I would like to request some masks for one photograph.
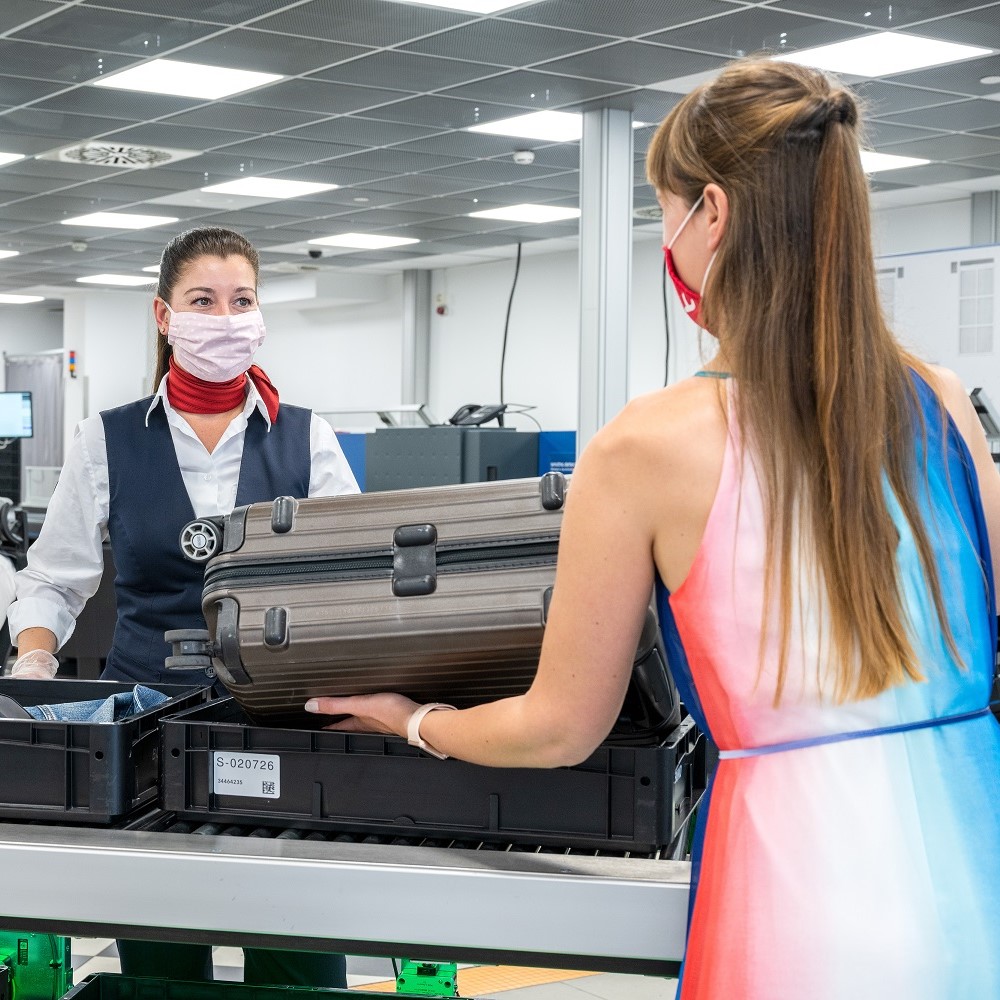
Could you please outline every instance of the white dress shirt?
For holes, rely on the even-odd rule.
[[[109,500],[108,460],[103,420],[98,414],[80,423],[48,507],[40,536],[28,551],[28,567],[16,575],[16,600],[8,610],[11,637],[29,627],[45,627],[54,633],[61,648],[73,633],[77,616],[98,588],[104,568],[103,543],[108,536]],[[230,514],[235,505],[247,420],[256,408],[261,412],[270,431],[270,422],[264,402],[251,382],[243,411],[232,420],[213,452],[209,453],[184,418],[168,403],[165,378],[151,403],[146,420],[158,405],[164,409],[182,478],[196,517]],[[359,488],[331,426],[312,413],[310,432],[311,464],[309,497],[359,493]]]
[[[0,556],[0,627],[2,627],[7,615],[7,609],[14,597],[15,591],[15,576],[12,564],[4,557]]]

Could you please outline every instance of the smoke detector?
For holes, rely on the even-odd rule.
[[[266,264],[261,267],[261,271],[280,274],[291,274],[310,273],[322,271],[322,267],[314,263],[293,261],[283,261],[270,264]]]
[[[156,147],[106,141],[92,141],[76,144],[41,154],[38,158],[67,163],[126,169],[153,168],[200,155],[198,151]]]

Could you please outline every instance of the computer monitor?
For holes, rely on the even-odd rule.
[[[33,436],[32,401],[32,395],[30,391],[17,391],[0,392],[0,440],[15,438],[29,438]]]
[[[1000,438],[1000,417],[992,403],[987,397],[982,388],[976,387],[970,393],[970,399],[978,415],[987,438],[994,440]]]

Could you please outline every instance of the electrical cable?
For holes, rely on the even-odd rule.
[[[509,297],[504,327],[500,369],[500,396],[499,401],[502,405],[505,401],[504,380],[507,348],[511,311],[518,280],[522,255],[522,243],[518,242],[517,246],[516,261],[512,284]],[[502,413],[498,419],[499,425],[504,426]]]
[[[394,975],[394,979],[398,980],[399,976],[399,970],[396,959],[393,957],[391,959]]]
[[[669,379],[670,341],[670,328],[667,289],[667,270],[666,261],[664,257],[661,282],[662,286],[661,291],[662,295],[665,335],[664,388],[668,385]]]
[[[518,415],[522,415],[526,417],[534,423],[541,433],[543,429],[539,421],[528,412],[538,407],[528,404],[523,404],[513,403],[508,405],[506,412],[506,416]],[[511,407],[520,407],[517,409],[511,409]]]

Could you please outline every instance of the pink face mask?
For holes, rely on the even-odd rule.
[[[166,338],[172,346],[177,363],[190,374],[209,382],[227,382],[246,372],[252,364],[256,352],[264,341],[266,332],[261,312],[257,309],[230,315],[214,315],[188,311],[176,312],[167,306],[171,316]]]
[[[701,319],[700,310],[702,295],[709,270],[715,258],[715,253],[711,257],[703,279],[701,291],[696,291],[688,286],[677,272],[672,252],[672,248],[678,237],[702,202],[703,194],[692,206],[670,240],[663,248],[667,271],[673,283],[683,308],[688,315],[696,324],[704,329]]]

